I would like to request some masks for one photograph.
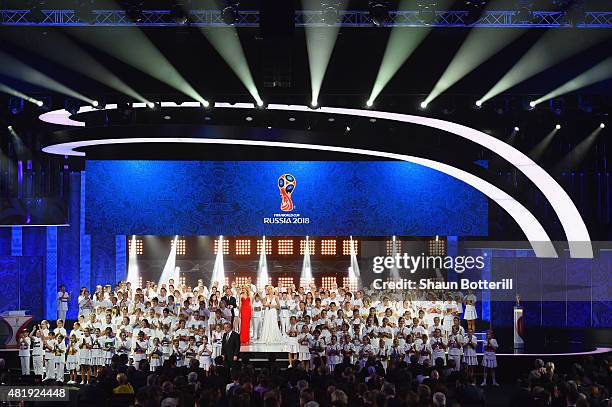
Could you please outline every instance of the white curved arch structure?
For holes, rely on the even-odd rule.
[[[485,133],[472,128],[455,123],[433,118],[395,113],[358,109],[323,107],[313,110],[307,106],[271,104],[266,107],[270,110],[334,114],[388,120],[399,122],[416,124],[438,129],[457,135],[480,145],[499,155],[518,169],[543,193],[558,217],[568,241],[570,256],[574,258],[593,258],[593,251],[590,236],[583,219],[569,196],[550,174],[527,156],[508,144]],[[46,113],[40,116],[41,120],[58,124],[75,125],[68,112],[60,110]],[[239,103],[233,104],[216,102],[215,108],[252,109],[256,107],[251,103]],[[201,106],[196,102],[187,102],[180,105],[170,102],[162,102],[161,107],[196,107]],[[59,153],[65,155],[83,155],[69,148],[71,151]],[[91,107],[82,107],[79,113],[95,110]],[[140,108],[146,107],[144,103],[134,103],[133,107]],[[117,105],[108,105],[105,109],[114,109]],[[323,146],[329,151],[333,147]],[[304,148],[309,144],[303,144]]]
[[[373,156],[414,163],[439,171],[462,181],[479,190],[503,208],[518,224],[529,241],[537,257],[558,257],[555,249],[548,235],[537,219],[522,205],[509,195],[497,187],[474,175],[452,166],[432,160],[411,156],[377,151],[343,147],[297,143],[250,140],[191,138],[190,138],[129,138],[125,139],[115,139],[76,141],[53,145],[43,148],[43,152],[62,155],[85,156],[84,152],[74,151],[79,148],[103,145],[120,144],[151,143],[177,143],[214,144],[294,148],[325,151]]]

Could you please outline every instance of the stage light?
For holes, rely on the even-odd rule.
[[[343,241],[343,255],[351,255],[351,242],[353,245],[354,252],[357,256],[358,252],[358,240],[347,239]]]
[[[222,241],[222,251],[224,255],[229,255],[229,240],[225,239],[221,237],[220,239],[216,239],[214,242],[214,254],[218,254],[219,241]]]
[[[235,4],[227,5],[221,12],[221,17],[223,22],[228,25],[232,25],[236,23],[238,19],[239,14],[238,11],[238,5],[234,3]]]
[[[235,254],[238,255],[250,255],[251,253],[251,240],[249,239],[237,239],[235,242]]]
[[[322,15],[324,24],[329,25],[325,27],[308,24],[305,27],[305,31],[311,86],[311,98],[313,102],[311,106],[316,107],[322,86],[337,39],[340,26],[335,24],[338,17],[337,10],[342,9],[346,9],[347,0],[324,0],[319,3],[323,11]],[[317,8],[316,4],[310,4],[306,0],[303,4],[311,8]],[[316,0],[311,0],[312,3],[316,3]]]
[[[386,254],[387,256],[391,256],[395,254],[396,253],[401,253],[401,250],[402,242],[394,236],[392,236],[392,239],[385,242],[386,250]]]
[[[347,133],[351,131],[351,130],[350,126],[346,126],[345,131],[346,133],[347,131]]]
[[[181,239],[175,238],[171,243],[171,247],[174,247],[175,243],[177,247],[176,250],[176,255],[185,255],[186,253],[186,243],[185,239]]]
[[[536,107],[537,103],[534,101],[530,101],[529,103],[529,107],[532,109]]]
[[[144,249],[143,240],[141,239],[132,239],[128,241],[128,253],[132,252],[132,245],[134,244],[136,245],[135,252],[136,255],[142,255],[143,253],[143,247]]]
[[[515,126],[514,129],[515,132],[519,132],[520,130],[521,129],[517,126]]]
[[[0,73],[37,86],[47,89],[81,100],[88,104],[92,104],[93,100],[57,81],[4,52],[0,50],[0,59],[2,62],[0,65]],[[0,91],[5,91],[10,88],[3,86]],[[27,95],[24,99],[27,99]]]
[[[293,255],[293,240],[291,239],[282,239],[277,241],[278,249],[278,254],[281,255]]]
[[[330,276],[323,276],[321,282],[321,287],[325,290],[329,290],[337,288],[337,282],[336,277]]]
[[[271,255],[272,253],[272,241],[268,239],[265,239],[265,251],[267,255]],[[263,245],[264,240],[258,240],[257,243],[257,254],[260,255],[261,253],[262,243]]]
[[[366,107],[370,108],[371,107],[373,106],[373,101],[371,100],[367,100],[366,103]]]
[[[368,100],[373,104],[382,91],[423,41],[432,29],[431,27],[410,28],[406,27],[394,26],[391,30],[386,46],[382,61],[379,67],[376,78],[369,96]],[[399,5],[398,10],[411,10],[410,1],[404,0]]]
[[[475,106],[479,108],[482,107],[483,103],[481,100],[478,100],[475,102]]]
[[[559,124],[558,123],[555,127],[556,130],[560,130],[561,129],[561,125]]]
[[[45,103],[41,100],[36,100],[32,103],[35,103],[37,106],[42,107],[44,104]]]
[[[206,100],[203,100],[201,103],[203,107],[203,108],[207,108],[210,107],[210,102]]]
[[[241,287],[246,286],[248,283],[248,277],[244,276],[238,276],[240,277],[235,277],[233,282],[236,286]]]
[[[343,283],[342,285],[345,290],[348,290],[354,292],[358,290],[358,279],[353,277],[343,277]],[[351,270],[349,270],[349,275],[351,272]]]
[[[250,116],[247,116],[245,119],[246,121],[250,122],[254,119]]]
[[[548,30],[537,41],[481,99],[484,102],[500,94],[572,56],[577,54],[607,37],[602,31],[594,31],[580,41],[577,41],[573,32],[564,30]],[[563,43],[563,47],[558,45]]]
[[[315,241],[311,239],[307,239],[309,240],[301,240],[300,243],[300,255],[302,255],[306,254],[306,242],[308,242],[308,250],[309,254],[315,254]]]
[[[290,286],[294,286],[294,278],[292,277],[279,277],[278,280],[278,287],[282,289],[292,287]]]
[[[8,131],[11,132],[13,131],[13,127],[10,125],[8,125],[7,128]]]
[[[388,6],[385,2],[379,1],[369,1],[369,16],[372,22],[372,24],[378,27],[383,26],[388,18],[389,17]]]
[[[437,98],[458,82],[499,52],[522,34],[526,30],[517,28],[510,30],[491,30],[490,28],[478,27],[474,27],[470,31],[430,93],[425,100],[429,103]],[[485,5],[482,0],[465,2],[468,9],[468,16],[464,18],[464,22],[469,25],[476,21],[482,10]],[[493,0],[486,6],[487,10],[503,9],[499,1]],[[480,100],[480,106],[485,101]]]
[[[148,102],[147,105],[148,108],[153,109],[155,108],[155,103],[153,102]]]
[[[606,125],[604,125],[606,124],[602,122],[599,127],[602,129],[604,129]]]
[[[435,236],[435,238],[430,241],[429,244],[429,255],[434,256],[445,256],[446,252],[446,245],[445,241],[439,238],[439,236]]]
[[[325,239],[321,240],[321,255],[325,255],[332,256],[336,255],[336,240],[334,239]]]
[[[543,96],[536,101],[537,104],[547,100],[553,99],[608,79],[612,76],[612,57],[607,58],[586,71],[573,78],[564,84]]]
[[[138,27],[128,25],[121,28],[121,38],[119,42],[113,37],[95,30],[81,30],[70,32],[81,40],[105,52],[127,64],[153,77],[184,94],[195,101],[202,103],[205,99],[185,79],[164,55]],[[114,75],[108,76],[108,69],[101,70],[99,62],[96,69],[97,73],[91,72],[97,76],[107,77],[101,82],[132,96],[143,103],[147,100],[120,81],[117,82]],[[93,58],[78,57],[84,61],[84,65],[89,65]],[[80,52],[80,56],[86,52]]]
[[[556,127],[548,133],[528,154],[529,157],[535,161],[540,160],[544,153],[548,148],[552,142],[559,130],[560,129]]]
[[[424,110],[428,107],[428,102],[424,101],[423,100],[420,104],[420,108]]]
[[[263,100],[259,99],[255,100],[257,101],[257,106],[260,107],[264,107],[264,103]]]
[[[179,25],[183,25],[187,23],[189,21],[188,16],[184,10],[181,4],[176,3],[172,7],[170,11],[170,17],[175,23]]]
[[[316,109],[318,107],[318,103],[317,100],[313,100],[315,99],[311,100],[310,107],[314,109]]]
[[[328,122],[335,122],[335,118],[333,117],[329,117],[328,120]]]
[[[99,102],[96,100],[95,99],[92,103],[93,108],[94,107],[98,107],[99,106]]]
[[[289,120],[291,122],[295,122],[296,118],[295,120],[295,117],[289,117],[288,121]]]

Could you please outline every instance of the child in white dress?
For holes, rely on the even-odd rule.
[[[487,384],[487,376],[491,376],[493,386],[498,386],[495,375],[495,370],[497,366],[496,353],[498,346],[497,340],[493,337],[493,331],[488,330],[486,336],[484,347],[484,353],[482,362],[482,366],[484,367],[482,387]]]
[[[66,384],[76,384],[77,377],[78,359],[78,340],[76,334],[70,334],[69,342],[66,353],[66,368],[69,373],[69,380]]]
[[[90,328],[84,328],[83,337],[80,339],[79,346],[78,358],[81,372],[81,384],[86,384],[90,382],[91,376],[91,350],[93,346],[94,338],[90,334]]]
[[[299,345],[298,360],[303,363],[305,371],[308,371],[311,356],[310,353],[310,343],[313,338],[309,332],[309,328],[307,325],[303,325],[301,329],[301,333],[297,336],[297,340]]]
[[[455,367],[452,369],[455,371],[460,371],[461,360],[461,356],[463,352],[464,338],[459,332],[457,326],[452,326],[451,333],[448,338],[448,354],[449,360],[451,359],[455,361]]]
[[[474,333],[470,328],[464,338],[463,355],[463,362],[467,365],[468,374],[473,374],[473,366],[477,366],[478,364],[476,349],[477,345],[477,339]]]
[[[49,332],[44,346],[45,350],[45,356],[44,354],[45,362],[45,376],[44,380],[51,380],[55,379],[55,350],[57,343],[54,332]]]
[[[208,342],[208,337],[203,335],[202,339],[202,343],[198,350],[198,359],[200,363],[200,367],[205,371],[208,372],[212,363],[212,346]]]
[[[295,323],[292,323],[288,328],[287,335],[288,335],[286,339],[288,355],[289,367],[291,367],[293,361],[298,359],[298,355],[300,348],[298,341],[298,334],[297,329]],[[291,321],[295,322],[295,318],[296,317],[291,317]]]
[[[326,346],[325,353],[327,357],[327,365],[330,371],[330,372],[334,372],[335,366],[341,362],[341,349],[337,342],[337,336],[332,334],[331,338],[330,343]]]
[[[150,369],[153,373],[157,368],[162,366],[163,360],[163,352],[159,337],[153,337],[152,345],[149,349]]]
[[[467,328],[475,331],[475,321],[477,318],[477,314],[475,304],[476,306],[477,298],[473,293],[471,289],[464,298],[465,307],[464,314],[464,318],[467,322]]]

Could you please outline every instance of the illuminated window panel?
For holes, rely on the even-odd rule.
[[[186,254],[186,243],[185,239],[177,239],[176,242],[177,242],[176,255],[179,256],[179,255],[182,256]],[[173,247],[174,243],[174,238],[171,242],[171,247]]]
[[[350,240],[343,240],[343,255],[351,255],[351,243],[352,241],[353,245],[355,255],[358,255],[358,251],[359,247],[358,242],[357,240],[352,240],[348,239]]]
[[[445,256],[446,252],[446,242],[438,237],[437,235],[434,239],[430,240],[429,243],[429,255],[432,256]]]
[[[315,254],[315,241],[309,238],[308,243],[308,248],[310,256]],[[301,240],[300,243],[300,255],[304,255],[305,254],[306,240]]]
[[[186,278],[184,277],[180,277],[179,279],[180,285],[185,286],[186,284]]]
[[[300,287],[305,288],[305,289],[310,287],[315,282],[314,278],[307,279],[305,278],[300,278]]]
[[[343,277],[343,287],[348,290],[353,292],[357,291],[358,287],[358,279],[354,277]]]
[[[278,254],[281,255],[291,255],[294,253],[293,248],[293,240],[291,239],[285,239],[283,240],[278,240]]]
[[[293,277],[279,277],[278,280],[278,287],[281,288],[288,288],[293,285],[294,285],[294,281]]]
[[[266,255],[271,255],[272,253],[272,241],[268,239],[265,242],[266,249],[265,251]],[[263,239],[257,241],[257,255],[260,255],[261,253],[261,248],[263,241]]]
[[[242,276],[241,277],[237,277],[234,279],[234,283],[239,287],[244,286],[248,284],[248,277]]]
[[[321,241],[321,255],[329,255],[331,256],[336,255],[336,240],[334,239],[325,239]]]
[[[259,291],[263,291],[267,285],[271,285],[272,284],[272,280],[269,276],[267,280],[263,279],[260,277],[257,278],[257,283],[256,285]]]
[[[322,278],[322,282],[321,285],[324,290],[329,290],[337,287],[337,284],[336,277],[327,276]]]
[[[143,286],[143,280],[142,276],[139,276],[138,279],[138,287],[135,288],[142,288]]]
[[[251,253],[251,240],[249,239],[237,239],[235,242],[235,254],[238,255],[250,255]]]
[[[142,255],[143,253],[143,240],[139,239],[135,239],[136,245],[136,255]],[[134,240],[130,239],[129,241],[128,239],[128,254],[130,253],[132,249],[132,245],[134,241]]]
[[[223,252],[221,252],[225,255],[229,255],[229,240],[224,239],[222,240]],[[219,239],[218,239],[214,241],[214,254],[216,255],[218,251],[219,241]]]
[[[401,254],[401,251],[402,243],[400,240],[396,239],[397,240],[387,240],[386,243],[386,255],[390,256],[394,254],[393,251],[393,247],[395,243],[395,253],[400,254]]]

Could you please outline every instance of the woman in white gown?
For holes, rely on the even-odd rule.
[[[271,286],[266,286],[266,294],[263,298],[262,301],[264,309],[264,316],[263,325],[260,342],[267,343],[283,343],[284,340],[278,324],[278,311],[280,304],[278,297]]]

